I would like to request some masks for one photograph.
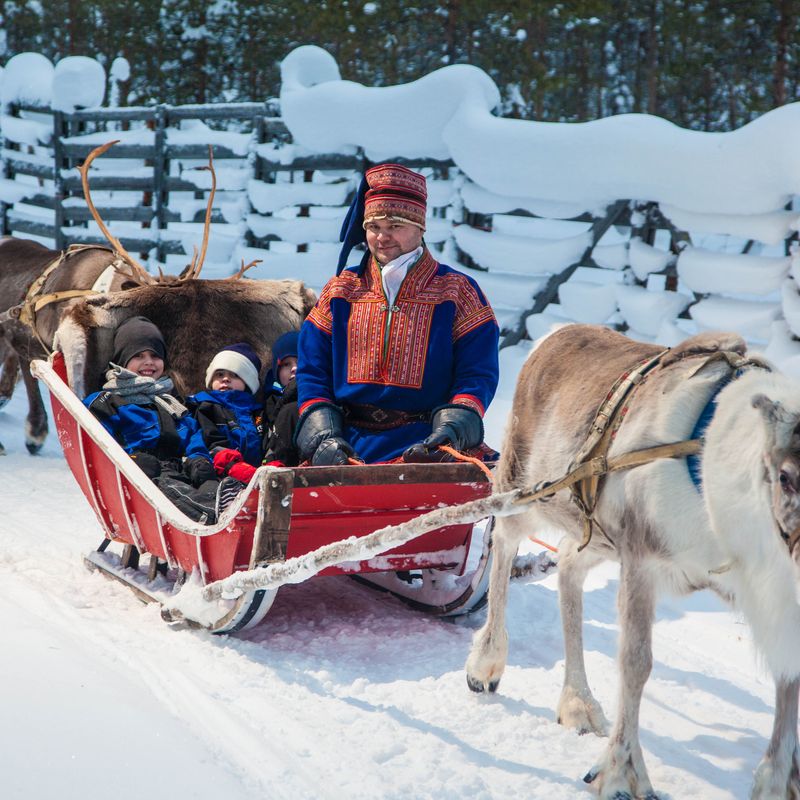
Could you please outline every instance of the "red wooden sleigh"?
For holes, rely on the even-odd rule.
[[[155,487],[68,387],[63,356],[57,351],[49,362],[35,361],[31,370],[50,390],[55,425],[68,465],[99,521],[106,537],[97,551],[86,556],[87,565],[128,585],[140,598],[166,604],[190,574],[204,586],[239,572],[277,563],[315,551],[322,546],[355,536],[361,537],[387,525],[401,524],[427,512],[488,496],[491,486],[479,468],[469,463],[368,465],[335,467],[260,468],[247,488],[214,525],[202,525],[187,518]],[[485,603],[490,555],[490,521],[441,527],[369,559],[326,567],[319,575],[349,574],[369,586],[390,592],[419,610],[440,615],[463,614]],[[194,620],[216,633],[236,632],[259,623],[269,611],[278,589],[254,589],[204,610]],[[139,555],[149,554],[149,568],[139,568]]]

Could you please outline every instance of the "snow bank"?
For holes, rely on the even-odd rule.
[[[167,128],[167,140],[170,145],[193,144],[201,144],[227,148],[240,157],[247,155],[253,135],[249,133],[237,133],[229,131],[214,130],[200,120],[182,120],[179,128]]]
[[[700,301],[692,306],[689,311],[692,318],[705,330],[725,330],[738,332],[746,338],[765,342],[769,339],[771,323],[780,317],[781,311],[780,304],[771,302],[751,302],[744,300],[719,297],[711,297]]]
[[[577,204],[566,202],[557,203],[532,197],[515,197],[507,195],[494,194],[477,184],[467,181],[462,188],[461,193],[464,204],[470,211],[487,214],[498,213],[505,213],[518,210],[525,211],[542,217],[568,219],[579,216],[589,209]],[[538,187],[531,187],[532,192]]]
[[[13,104],[31,105],[46,108],[51,106],[52,98],[54,67],[46,57],[38,53],[26,52],[14,56],[7,62],[0,91],[0,100],[4,109]]]
[[[342,81],[334,58],[319,47],[307,45],[293,50],[281,63],[282,86],[280,96],[282,116],[296,143],[317,153],[351,152],[357,147],[363,148],[370,160],[383,160],[396,156],[447,159],[451,155],[442,133],[460,106],[467,105],[488,114],[500,103],[500,94],[495,84],[483,70],[466,64],[447,66],[408,84],[378,88],[368,87],[349,81]]]
[[[53,108],[64,111],[72,111],[78,108],[89,108],[101,105],[105,94],[106,76],[103,66],[95,59],[83,56],[69,56],[59,61],[55,67],[52,85],[52,100]]]
[[[563,309],[574,321],[595,324],[605,323],[617,309],[617,302],[615,288],[610,285],[603,285],[580,281],[569,281],[559,287],[559,299]]]
[[[553,239],[538,239],[487,232],[472,228],[466,225],[461,225],[454,228],[453,232],[456,243],[460,249],[467,253],[482,267],[513,272],[532,273],[559,272],[577,261],[591,243],[591,235],[587,232],[572,237]]]
[[[709,251],[701,248],[688,247],[683,250],[678,259],[677,268],[679,277],[688,288],[697,293],[736,293],[766,296],[779,289],[788,273],[790,265],[790,257],[776,258],[761,256],[728,254]]]
[[[757,240],[771,245],[778,244],[790,236],[793,231],[798,229],[800,218],[799,212],[781,210],[760,214],[745,214],[692,213],[663,202],[660,208],[664,215],[679,229],[695,233],[719,233],[732,235],[748,240]]]
[[[800,161],[796,156],[796,131],[800,123],[800,102],[777,108],[734,132],[708,133],[683,129],[663,119],[645,114],[626,114],[583,123],[548,123],[498,118],[491,113],[498,103],[497,87],[483,71],[468,65],[448,66],[410,84],[372,89],[341,79],[334,57],[317,47],[305,46],[292,51],[282,63],[281,105],[284,119],[296,142],[316,152],[350,151],[361,146],[370,158],[427,156],[451,159],[472,181],[499,197],[539,198],[585,208],[601,208],[620,198],[656,200],[692,212],[737,215],[770,213],[785,206],[793,194],[800,192]],[[491,143],[491,157],[487,157],[487,143]]]
[[[344,206],[351,186],[349,181],[337,183],[323,184],[306,182],[290,183],[276,183],[272,184],[256,180],[250,180],[247,185],[248,196],[254,208],[261,214],[269,214],[287,206],[308,205]],[[343,219],[344,209],[339,214],[339,223]]]
[[[665,269],[672,259],[672,254],[645,243],[640,239],[633,237],[629,243],[628,256],[631,268],[639,280],[645,280],[650,273],[659,272]]]
[[[38,193],[38,187],[30,184],[27,185],[12,179],[2,178],[0,181],[0,201],[9,205],[17,203],[28,197]]]
[[[0,120],[0,128],[3,138],[15,143],[31,145],[48,144],[52,138],[53,130],[52,125],[35,120],[7,115],[1,115]]]
[[[691,298],[679,293],[670,291],[651,291],[639,286],[617,285],[615,289],[620,312],[631,328],[648,336],[657,337],[663,324],[671,320],[684,310],[691,302]]]

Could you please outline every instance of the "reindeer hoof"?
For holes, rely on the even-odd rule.
[[[43,446],[42,442],[38,443],[29,441],[26,444],[26,448],[31,455],[35,455],[39,453]]]
[[[599,767],[594,767],[588,771],[583,778],[583,781],[588,784],[591,784],[596,778],[599,773]]]
[[[488,690],[489,693],[495,693],[499,684],[499,679],[485,683],[467,674],[466,678],[469,689],[474,692],[481,693]]]
[[[10,398],[7,396],[0,396],[0,409],[2,409],[8,402]]]

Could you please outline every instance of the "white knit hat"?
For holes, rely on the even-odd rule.
[[[208,367],[205,378],[207,387],[209,388],[215,370],[226,370],[236,375],[243,380],[247,388],[254,394],[259,390],[259,372],[261,364],[260,360],[251,347],[245,343],[238,343],[222,350],[215,355]]]

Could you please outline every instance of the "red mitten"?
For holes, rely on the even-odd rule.
[[[243,461],[239,461],[239,462],[232,464],[228,471],[229,476],[245,484],[249,483],[249,482],[256,470],[256,468],[249,464]]]
[[[232,466],[244,460],[241,454],[237,449],[226,448],[218,451],[214,456],[213,461],[215,470],[218,476],[223,477],[229,473]]]

